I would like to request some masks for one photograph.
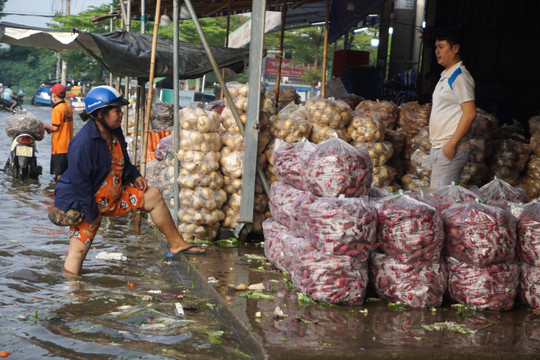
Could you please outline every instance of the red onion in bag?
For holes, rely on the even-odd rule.
[[[491,181],[480,188],[480,193],[486,204],[499,207],[505,209],[507,208],[509,202],[520,203],[520,202],[524,203],[528,202],[528,198],[524,189],[520,187],[514,187],[502,179],[496,177]]]
[[[540,308],[540,267],[531,266],[525,263],[521,264],[520,284],[519,293],[521,302],[530,307],[536,308]]]
[[[291,229],[291,218],[293,215],[295,201],[296,201],[298,197],[304,193],[304,191],[298,189],[291,185],[286,184],[282,182],[278,182],[271,185],[270,190],[269,208],[273,218],[280,223],[290,229]]]
[[[378,249],[402,263],[413,263],[422,261],[435,262],[439,261],[444,239],[443,224],[440,214],[435,208],[423,202],[417,200],[407,195],[399,195],[387,196],[374,203],[378,213],[377,244]]]
[[[313,194],[323,197],[336,197],[342,194],[348,197],[356,197],[367,194],[372,182],[372,166],[369,154],[365,148],[360,145],[354,147],[338,138],[332,138],[317,145],[315,150],[311,152],[302,158],[301,164],[302,179],[306,190],[310,190]]]
[[[449,293],[452,299],[468,306],[481,309],[497,311],[510,310],[513,306],[516,295],[519,278],[520,268],[517,263],[503,263],[493,264],[486,267],[481,267],[463,262],[451,257],[447,257],[447,262],[449,278],[448,283]]]
[[[362,260],[367,261],[375,243],[376,237],[377,213],[375,209],[364,200],[360,198],[330,197],[318,197],[307,191],[297,199],[294,208],[294,219],[292,227],[296,232],[306,239],[316,248],[325,254],[332,255],[346,255],[356,257]]]
[[[285,272],[291,272],[292,268],[292,254],[297,243],[305,241],[296,234],[274,220],[266,219],[262,224],[264,236],[264,251],[266,256],[272,264],[282,271]]]
[[[370,271],[375,287],[377,294],[382,298],[395,302],[400,302],[416,308],[439,306],[442,304],[443,298],[447,285],[447,276],[446,265],[442,262],[418,262],[414,264],[403,264],[398,262],[389,256],[379,253],[372,253]]]
[[[475,200],[479,195],[470,190],[459,185],[452,184],[452,185],[445,186],[435,189],[421,190],[420,198],[419,199],[433,206],[441,212],[456,203],[467,203]]]
[[[532,266],[540,266],[540,203],[535,201],[527,204],[510,204],[511,212],[517,219],[517,251],[519,259]]]
[[[294,252],[293,263],[292,279],[296,287],[305,295],[310,296],[313,300],[335,304],[340,303],[345,303],[357,305],[361,305],[363,302],[368,282],[368,277],[367,262],[359,260],[358,258],[347,256],[335,256],[323,254],[311,245],[306,239],[303,243],[298,244]]]
[[[456,204],[442,212],[445,226],[445,246],[447,254],[461,261],[480,266],[486,266],[498,262],[511,261],[515,258],[516,236],[516,219],[508,211],[492,206],[480,204],[475,201],[465,204]]]
[[[301,158],[315,149],[315,145],[307,141],[304,141],[296,143],[288,143],[280,139],[276,139],[274,145],[273,159],[274,167],[274,171],[279,181],[283,182],[303,190],[305,189],[301,175]]]

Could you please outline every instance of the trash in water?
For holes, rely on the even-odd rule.
[[[184,311],[182,304],[177,302],[176,304],[175,302],[175,310],[177,315],[180,316],[185,316]]]
[[[212,276],[208,278],[208,283],[212,284],[213,283],[218,283],[219,281],[219,280]]]
[[[434,323],[430,325],[422,325],[422,329],[429,331],[436,331],[447,330],[456,332],[462,334],[467,335],[476,333],[476,330],[472,330],[466,327],[465,325],[456,323],[451,321],[445,321],[447,322],[442,322]]]
[[[121,253],[114,252],[100,252],[96,257],[96,259],[101,260],[109,260],[126,261],[127,259],[127,257]]]
[[[262,283],[258,283],[256,284],[252,284],[247,287],[249,291],[250,290],[264,290],[265,288],[264,284]]]

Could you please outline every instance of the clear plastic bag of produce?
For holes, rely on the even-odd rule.
[[[295,202],[299,196],[301,196],[305,191],[300,190],[291,185],[286,184],[282,182],[278,182],[271,185],[270,190],[269,207],[273,218],[281,224],[290,229],[291,227],[291,220],[293,215]]]
[[[213,226],[202,225],[198,225],[190,223],[179,223],[178,229],[184,240],[201,240],[212,241],[216,239],[219,231],[219,225]]]
[[[478,163],[485,162],[489,157],[492,153],[493,149],[492,148],[492,141],[484,139],[476,138],[470,138],[470,150],[469,161]]]
[[[518,264],[513,262],[493,264],[486,267],[482,267],[463,262],[449,256],[446,260],[448,269],[448,285],[449,293],[452,299],[462,304],[483,310],[504,311],[512,309],[515,300],[519,278],[520,268]]]
[[[244,157],[244,151],[229,151],[231,152],[222,151],[222,155],[220,161],[221,167],[223,174],[232,178],[240,179],[242,177],[242,173]],[[228,148],[223,148],[224,150]]]
[[[232,111],[229,107],[225,107],[222,112],[221,115],[222,126],[228,133],[241,135],[241,132],[233,115]],[[244,113],[239,113],[239,117],[243,125],[247,120],[247,115]]]
[[[482,198],[485,204],[499,207],[507,210],[509,202],[521,203],[520,202],[526,203],[528,200],[527,195],[523,188],[519,186],[514,187],[507,182],[496,176],[492,181],[486,184],[479,189]]]
[[[373,203],[378,212],[377,248],[384,253],[403,263],[413,263],[425,261],[432,262],[439,262],[444,239],[443,223],[439,212],[432,206],[417,200],[408,195],[400,194],[387,196]]]
[[[15,137],[18,133],[22,132],[26,132],[30,134],[37,141],[41,141],[44,137],[45,132],[44,125],[33,113],[23,110],[7,117],[5,121],[5,127],[6,135],[11,138]]]
[[[442,304],[444,294],[447,287],[447,275],[446,266],[443,261],[437,262],[419,262],[412,264],[404,264],[397,261],[391,257],[380,253],[372,253],[370,272],[377,293],[380,297],[390,301],[404,303],[412,307],[419,308],[439,306]]]
[[[335,197],[342,194],[348,197],[358,197],[367,194],[372,182],[372,163],[366,148],[363,152],[360,146],[354,147],[340,139],[334,138],[325,141],[317,145],[315,149],[301,159],[301,177],[306,190],[310,190],[314,195],[325,197]]]
[[[326,255],[322,253],[314,247],[306,240],[297,244],[293,255],[292,272],[292,280],[296,287],[305,295],[310,296],[313,300],[332,304],[345,303],[353,305],[362,305],[368,283],[368,266],[366,261],[362,261],[355,257],[345,256]]]
[[[264,251],[266,256],[272,264],[282,271],[291,273],[292,269],[292,260],[295,247],[297,243],[304,241],[298,235],[291,231],[286,227],[274,220],[266,219],[262,224],[264,236]]]
[[[429,125],[429,119],[431,111],[431,104],[427,103],[423,105],[420,105],[417,100],[412,102],[404,103],[399,106],[400,113],[399,118],[399,124],[406,133],[410,135],[414,135],[418,134],[421,128]]]
[[[374,248],[376,238],[377,212],[368,202],[361,198],[331,197],[318,197],[308,192],[298,197],[294,207],[292,229],[307,240],[322,253],[330,255],[346,255],[356,257],[362,260],[367,261],[371,252]]]
[[[498,119],[494,115],[490,114],[479,108],[477,108],[477,115],[472,124],[471,125],[470,134],[471,132],[471,138],[491,140],[495,132],[498,129],[499,125]]]
[[[473,185],[480,186],[484,185],[487,179],[491,178],[491,172],[487,165],[482,163],[477,163],[467,162],[465,165],[461,176],[460,183],[463,186],[468,187]]]
[[[288,143],[280,139],[276,139],[274,144],[273,157],[274,171],[279,181],[283,182],[303,190],[305,187],[302,178],[302,159],[316,149],[315,144],[305,141],[294,143]]]
[[[480,195],[477,188],[468,189],[454,183],[450,184],[452,185],[445,186],[435,189],[426,189],[421,191],[419,199],[433,206],[441,212],[445,210],[455,203],[467,203],[476,200]]]
[[[520,260],[532,266],[540,267],[540,203],[536,200],[526,204],[510,204],[510,209],[512,213],[517,219],[517,253]]]
[[[151,124],[153,130],[172,130],[174,123],[174,105],[162,102],[157,102],[152,105],[151,112]]]
[[[373,174],[372,185],[382,188],[382,187],[389,186],[393,183],[397,175],[397,171],[392,167],[388,165],[381,165],[383,166],[373,167]]]
[[[162,138],[161,138],[157,146],[156,145],[155,155],[157,160],[163,160],[167,155],[172,147],[173,143],[173,136],[172,134]]]
[[[329,139],[337,137],[346,142],[349,142],[351,138],[349,134],[345,128],[334,128],[330,126],[326,125],[321,125],[314,123],[312,125],[312,130],[310,135],[309,140],[317,144]]]
[[[516,219],[509,211],[496,207],[479,203],[475,201],[464,204],[454,204],[442,212],[445,225],[445,242],[447,254],[463,262],[480,266],[487,266],[494,263],[511,261],[515,258],[516,236]]]
[[[181,189],[179,193],[179,203],[181,208],[189,208],[196,210],[204,208],[211,211],[221,208],[227,199],[227,195],[224,190],[220,189],[216,190],[209,188],[198,187],[194,189]]]
[[[360,143],[367,142],[378,142],[384,140],[385,132],[385,128],[384,124],[375,117],[368,116],[364,113],[356,112],[352,112],[352,120],[347,128],[347,132],[348,132],[352,140]]]
[[[311,123],[329,127],[334,129],[345,128],[350,123],[351,117],[351,108],[344,102],[340,100],[320,98],[311,98],[306,100],[305,105],[308,115],[308,119]]]
[[[538,134],[533,134],[530,139],[529,146],[531,154],[537,157],[540,157],[540,133]]]
[[[221,123],[221,119],[220,115],[216,112],[212,111],[206,111],[198,107],[192,106],[181,109],[179,115],[179,125],[182,130],[194,130],[202,133],[213,132],[217,132],[220,127]]]
[[[217,132],[202,133],[198,131],[192,130],[180,130],[180,142],[179,147],[184,150],[200,151],[205,152],[220,152],[222,145],[221,135]]]
[[[365,100],[360,102],[354,110],[358,112],[362,112],[369,116],[374,117],[380,121],[388,129],[394,129],[399,116],[399,109],[397,105],[391,101],[378,101]]]
[[[529,124],[529,132],[534,135],[540,135],[540,115],[535,115],[530,118],[528,122]]]
[[[177,155],[180,162],[180,166],[182,170],[190,173],[205,174],[209,174],[219,169],[219,163],[221,156],[221,152],[208,152],[184,150],[180,149]]]
[[[421,128],[419,132],[414,136],[412,140],[412,144],[411,144],[413,149],[421,150],[426,153],[429,153],[431,149],[431,144],[429,138],[429,126],[424,126],[426,127]]]
[[[415,152],[411,155],[410,164],[410,173],[419,177],[420,178],[424,178],[429,179],[431,176],[431,172],[432,168],[431,163],[431,157],[429,152],[425,152],[419,149],[414,151]]]
[[[537,309],[540,307],[540,267],[536,266],[532,266],[526,263],[522,263],[521,266],[519,294],[522,303],[529,307]]]
[[[499,139],[494,142],[494,149],[491,161],[491,169],[495,175],[501,178],[506,179],[510,182],[514,182],[518,179],[519,174],[524,168],[529,158],[530,151],[528,142],[526,143],[510,139]]]
[[[422,177],[422,178],[417,175],[413,174],[406,174],[401,177],[401,181],[405,189],[409,191],[419,191],[430,187],[430,178],[426,176],[427,177]]]
[[[304,138],[308,139],[311,133],[312,125],[308,120],[307,115],[307,111],[303,105],[298,105],[291,103],[286,106],[279,112],[277,117],[273,116],[273,120],[270,125],[270,131],[275,137],[290,143],[300,142]]]
[[[177,214],[178,218],[181,223],[188,224],[194,224],[198,226],[203,225],[213,227],[218,226],[225,216],[225,213],[219,209],[209,210],[205,208],[200,208],[195,211],[192,207],[186,206],[181,206]]]
[[[156,160],[152,160],[146,164],[146,178],[148,182],[148,186],[155,187],[162,191],[164,190],[163,185],[168,185],[162,182],[161,175],[163,171],[167,166],[163,161]]]
[[[386,129],[385,133],[385,137],[384,139],[392,144],[392,147],[394,151],[394,154],[400,154],[402,151],[404,144],[405,138],[405,134],[401,129],[395,130]]]
[[[384,165],[391,159],[393,155],[393,151],[392,144],[386,141],[380,142],[368,142],[357,144],[358,145],[362,144],[366,146],[373,166],[375,167]]]
[[[215,190],[222,189],[224,185],[224,179],[220,172],[214,171],[208,173],[204,172],[199,173],[195,172],[190,172],[185,169],[181,168],[179,171],[178,182],[182,188],[188,188],[192,189],[198,187],[206,187]]]

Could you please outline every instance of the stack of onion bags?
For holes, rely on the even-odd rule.
[[[428,127],[431,110],[431,105],[427,104],[421,105],[416,101],[405,103],[400,105],[399,126],[405,134],[404,146],[402,154],[402,158],[405,175],[402,176],[401,181],[407,190],[418,190],[429,186],[430,162],[425,161],[427,152],[426,146],[423,146],[423,151],[419,151],[418,144],[424,142],[415,139],[423,127]],[[413,153],[415,154],[414,161],[414,165],[410,162],[413,162]]]
[[[507,210],[473,201],[461,204],[454,204],[442,212],[445,225],[445,247],[447,255],[449,293],[451,298],[458,302],[472,307],[497,311],[510,310],[513,306],[517,291],[520,269],[518,264],[515,260],[516,236],[516,218]]]
[[[470,154],[469,159],[463,170],[460,182],[463,186],[469,187],[474,185],[481,186],[491,177],[486,162],[491,155],[493,150],[493,136],[495,131],[498,127],[498,120],[492,115],[477,107],[477,115],[471,126],[470,132],[471,136],[470,141]]]
[[[221,209],[226,199],[226,195],[223,189],[224,179],[219,169],[222,143],[218,130],[221,123],[221,119],[218,113],[206,111],[196,107],[189,107],[181,110],[179,116],[180,133],[178,157],[180,172],[177,180],[180,186],[179,199],[179,210],[177,215],[179,220],[179,231],[185,239],[216,239],[221,220],[225,217]]]
[[[511,213],[517,218],[517,249],[518,257],[521,262],[521,268],[519,292],[521,301],[529,307],[536,308],[540,308],[540,202],[535,201],[525,204],[510,204]]]
[[[346,127],[351,122],[351,109],[345,102],[340,100],[320,98],[310,98],[305,103],[305,107],[307,111],[308,120],[312,125],[310,140],[315,143],[320,143],[333,137],[338,137],[346,142],[350,142],[350,136],[347,131]]]
[[[272,217],[262,222],[265,241],[264,246],[265,254],[269,261],[282,271],[291,273],[293,252],[300,237],[292,229],[291,223],[294,217],[294,205],[298,198],[305,192],[301,177],[301,158],[314,149],[315,145],[307,141],[289,143],[277,138],[275,142],[273,152],[273,162],[278,181],[271,185],[270,190],[269,207]]]
[[[237,224],[240,211],[241,199],[242,177],[244,158],[244,140],[227,102],[222,114],[222,122],[221,135],[223,142],[220,162],[222,172],[224,176],[224,189],[227,195],[227,200],[223,207],[225,215],[222,225],[226,228],[234,228]],[[259,178],[257,176],[256,183],[254,207],[253,230],[258,231],[262,230],[262,221],[270,215],[267,209],[267,198]],[[241,122],[245,125],[247,118],[247,98],[249,91],[249,85],[231,81],[227,86],[239,114]],[[271,139],[270,135],[267,130],[270,120],[269,116],[262,110],[259,115],[259,126],[260,130],[258,139],[257,160],[258,165],[264,170],[267,165],[265,150]],[[261,110],[264,106],[264,95],[261,94]]]
[[[529,118],[529,129],[531,136],[529,145],[531,153],[530,157],[525,169],[525,173],[520,180],[520,182],[525,189],[530,199],[535,199],[540,197],[540,115]]]
[[[447,284],[447,274],[445,265],[441,258],[444,238],[443,223],[439,211],[426,203],[401,193],[378,199],[374,203],[378,213],[377,246],[378,252],[372,254],[370,270],[377,294],[381,297],[396,302],[401,302],[413,307],[429,307],[441,305]]]

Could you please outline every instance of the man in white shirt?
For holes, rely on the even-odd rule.
[[[459,35],[454,32],[441,33],[436,36],[435,51],[437,62],[445,68],[433,92],[433,103],[429,125],[430,141],[432,145],[431,155],[432,171],[430,187],[435,188],[451,184],[452,182],[459,183],[461,174],[470,154],[469,141],[470,137],[469,132],[472,123],[476,116],[475,93],[474,95],[475,84],[473,79],[461,60]]]

